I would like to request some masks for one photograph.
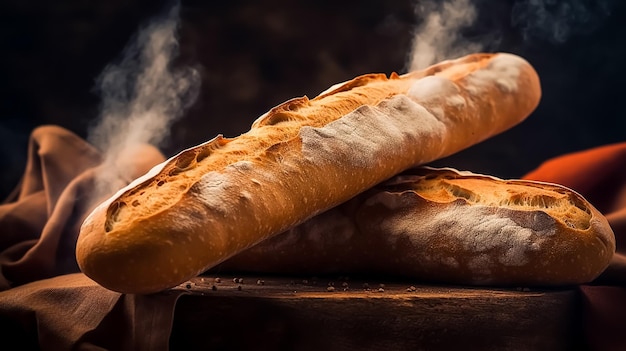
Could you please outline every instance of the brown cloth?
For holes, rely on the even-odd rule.
[[[117,161],[117,167],[108,166],[100,152],[73,133],[57,126],[42,126],[33,131],[28,150],[28,161],[22,181],[6,202],[0,206],[0,334],[5,345],[15,341],[19,349],[66,350],[167,350],[176,303],[183,292],[178,290],[151,295],[126,295],[104,289],[79,272],[74,257],[75,244],[80,224],[97,203],[111,195],[113,190],[97,192],[96,176],[112,168],[135,169],[126,175],[112,173],[118,185],[127,183],[164,159],[163,155],[151,146],[141,145],[126,153],[127,158]],[[618,252],[607,271],[594,282],[580,287],[583,294],[587,340],[592,350],[626,350],[626,336],[619,321],[626,315],[626,167],[626,143],[578,152],[550,160],[523,178],[559,183],[578,191],[606,215],[616,234]]]
[[[166,158],[151,145],[135,145],[122,157],[115,159],[112,168],[124,169],[127,173],[110,172],[103,156],[92,146],[68,130],[55,126],[41,126],[33,131],[29,140],[27,164],[22,180],[15,190],[0,207],[0,291],[0,332],[4,345],[14,345],[21,350],[39,349],[46,350],[94,349],[127,350],[166,350],[176,301],[181,292],[148,296],[123,295],[103,288],[80,273],[75,260],[75,244],[81,222],[99,202],[111,195],[114,189],[129,182]],[[104,173],[111,188],[96,186],[97,176]],[[107,190],[99,193],[96,189]]]
[[[74,273],[36,281],[16,287],[0,293],[0,327],[3,346],[14,345],[16,350],[137,350],[168,350],[170,334],[174,317],[174,307],[178,298],[186,292],[179,289],[160,294],[150,295],[128,295],[115,292],[104,288],[80,273]]]
[[[92,146],[72,132],[57,126],[40,126],[33,131],[29,140],[27,164],[21,182],[0,208],[0,291],[13,286],[78,270],[74,256],[75,244],[81,223],[96,205],[122,186],[146,172],[155,165],[166,159],[154,146],[133,144],[112,162],[104,163],[104,157]],[[102,178],[103,182],[97,183]]]

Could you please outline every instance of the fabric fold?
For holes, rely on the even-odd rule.
[[[142,296],[121,294],[104,288],[80,273],[74,273],[37,281],[17,287],[7,291],[0,292],[0,330],[12,332],[3,334],[3,342],[9,345],[21,345],[19,349],[62,350],[92,350],[99,349],[128,351],[141,350],[167,350],[172,326],[175,304],[184,291],[172,291],[160,294]],[[31,340],[36,336],[37,344],[24,345],[24,340]]]
[[[47,125],[36,128],[31,134],[28,149],[28,156],[24,174],[16,190],[0,207],[0,289],[3,290],[26,283],[63,274],[78,272],[74,251],[79,228],[83,220],[97,204],[112,194],[114,187],[106,192],[96,192],[98,175],[107,172],[113,175],[109,181],[114,184],[125,185],[136,177],[146,172],[153,166],[163,161],[166,158],[151,145],[138,145],[130,152],[119,157],[115,165],[103,164],[104,157],[91,145],[75,134],[59,126]],[[111,166],[132,162],[133,167],[125,167],[126,174],[120,173]]]

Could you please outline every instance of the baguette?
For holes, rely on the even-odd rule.
[[[504,286],[559,286],[590,283],[607,268],[615,251],[615,237],[605,217],[581,195],[564,186],[536,181],[509,180],[447,168],[420,167],[406,171],[342,204],[259,244],[215,267],[214,271],[323,275],[327,274],[342,275],[359,274],[397,276],[431,282],[454,284]]]
[[[77,241],[76,258],[81,271],[106,288],[124,293],[153,293],[172,287],[214,266],[240,252],[343,202],[406,169],[450,155],[508,129],[524,120],[538,105],[541,94],[539,79],[533,67],[521,57],[505,53],[485,54],[479,53],[440,63],[423,70],[401,75],[368,74],[334,86],[311,100],[306,97],[296,98],[279,105],[255,120],[249,131],[235,138],[221,136],[181,152],[153,169],[98,206],[84,221]]]

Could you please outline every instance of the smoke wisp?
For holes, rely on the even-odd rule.
[[[460,32],[473,24],[477,17],[477,10],[470,0],[456,0],[440,1],[430,0],[417,3],[415,10],[417,18],[424,19],[415,32],[408,67],[409,71],[419,70],[441,61],[480,51],[483,47],[480,43],[472,42],[461,37]]]
[[[540,40],[558,44],[563,43],[570,39],[573,35],[584,34],[594,31],[611,12],[611,2],[606,0],[520,0],[515,2],[513,6],[511,22],[513,26],[519,29],[526,41]]]
[[[124,185],[111,182],[116,179],[128,180],[133,173],[133,152],[138,146],[147,144],[158,146],[168,137],[171,124],[195,101],[199,92],[200,80],[199,72],[191,66],[173,68],[173,61],[178,55],[179,47],[177,33],[179,22],[179,5],[175,4],[163,18],[155,19],[137,33],[124,50],[120,60],[107,66],[97,79],[97,90],[101,97],[101,106],[99,120],[89,131],[88,140],[104,153],[104,172],[100,174],[96,180],[96,191],[100,194],[108,194]]]

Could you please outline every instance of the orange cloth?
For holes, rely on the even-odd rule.
[[[626,350],[626,338],[623,321],[626,316],[626,142],[598,147],[565,155],[546,161],[536,169],[525,175],[525,179],[545,181],[561,184],[579,192],[605,215],[616,236],[616,252],[609,266],[601,276],[592,283],[580,287],[583,296],[586,336],[590,347],[595,350]]]

